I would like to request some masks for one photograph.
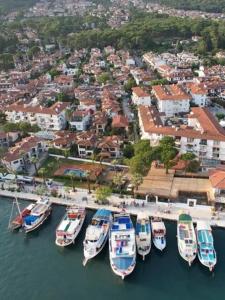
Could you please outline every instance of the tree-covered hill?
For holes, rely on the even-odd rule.
[[[225,12],[225,0],[178,0],[147,0],[148,2],[152,2],[157,3],[171,7],[188,10],[200,10],[208,12]]]
[[[35,4],[39,0],[0,0],[0,14],[3,14],[8,13],[12,11],[21,11],[26,9],[30,7]]]

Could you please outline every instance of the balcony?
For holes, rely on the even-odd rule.
[[[202,152],[207,152],[207,147],[202,145],[200,145],[200,147],[199,151]]]
[[[176,139],[175,141],[175,145],[176,147],[180,147],[181,143],[180,139]]]

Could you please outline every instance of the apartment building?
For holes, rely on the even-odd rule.
[[[189,152],[193,153],[200,159],[215,160],[225,162],[225,131],[219,124],[215,118],[207,108],[196,107],[191,109],[191,112],[188,116],[188,125],[181,125],[165,126],[160,114],[156,108],[145,106],[139,106],[138,110],[140,129],[142,139],[149,139],[152,145],[157,145],[160,140],[165,136],[171,136],[175,139],[175,143],[181,154]]]
[[[177,84],[172,84],[174,85],[157,85],[152,87],[152,92],[155,97],[156,97],[158,109],[159,109],[159,112],[165,113],[166,116],[171,117],[177,114],[182,113],[188,113],[190,108],[190,106],[191,96],[184,90],[182,86]]]
[[[151,105],[151,98],[149,94],[143,89],[140,87],[136,87],[132,88],[132,100],[133,104],[138,105]]]
[[[32,125],[36,124],[43,130],[63,130],[66,126],[66,109],[71,105],[67,102],[57,102],[50,107],[34,106],[21,104],[17,104],[17,103],[10,105],[6,108],[6,112],[7,121],[16,123],[21,122],[28,122]]]

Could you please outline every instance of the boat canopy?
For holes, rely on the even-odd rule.
[[[79,219],[77,219],[73,221],[72,222],[67,220],[64,220],[62,221],[57,229],[57,231],[62,231],[69,234],[73,234],[77,227],[79,223]]]
[[[104,218],[108,219],[111,215],[111,211],[106,209],[98,209],[93,218],[99,218],[106,219]]]
[[[183,214],[179,215],[179,221],[184,222],[191,222],[192,220],[191,216],[187,214]]]
[[[26,225],[32,225],[32,223],[34,223],[38,218],[39,217],[34,215],[30,215],[24,218]]]

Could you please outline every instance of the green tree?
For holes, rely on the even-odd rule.
[[[134,156],[134,148],[132,144],[128,144],[124,146],[123,151],[123,157],[130,159],[131,158]]]
[[[108,187],[100,187],[98,188],[97,188],[95,193],[96,199],[99,204],[103,204],[107,203],[107,198],[110,197],[110,196],[112,192],[110,188]]]
[[[69,174],[69,175],[71,182],[73,192],[77,191],[76,190],[75,185],[76,176],[72,173]]]
[[[131,182],[133,186],[134,187],[133,192],[136,190],[137,191],[140,185],[141,185],[143,181],[143,177],[140,173],[136,173],[132,175]]]
[[[217,113],[216,116],[219,121],[223,120],[225,118],[225,114],[223,113]]]
[[[161,155],[161,159],[164,164],[164,165],[166,169],[166,174],[168,174],[169,169],[172,165],[172,159],[176,156],[177,152],[175,148],[164,148],[162,151]]]
[[[20,150],[19,153],[21,160],[22,158],[24,168],[27,172],[27,154],[24,150]]]
[[[28,51],[28,53],[27,53],[29,58],[31,59],[39,53],[41,49],[39,48],[41,47],[35,46],[31,47]]]
[[[123,178],[123,174],[119,173],[117,173],[113,178],[113,183],[119,190],[121,195],[122,191],[122,187],[124,182]]]
[[[195,160],[194,160],[190,161],[190,162],[186,170],[188,171],[186,172],[191,172],[196,173],[198,172],[200,168],[200,164],[199,161]]]
[[[97,77],[97,81],[101,84],[106,84],[106,82],[110,80],[110,74],[106,72],[104,72]]]
[[[34,166],[35,170],[35,174],[39,173],[38,172],[37,166],[38,160],[38,158],[34,156],[32,156],[30,160],[31,162]]]
[[[42,177],[44,185],[46,182],[46,177],[48,173],[48,170],[45,168],[43,167],[38,170],[38,174]]]
[[[132,89],[132,88],[136,86],[136,83],[134,79],[133,78],[129,78],[125,84],[124,83],[124,88],[127,93],[131,93]]]

